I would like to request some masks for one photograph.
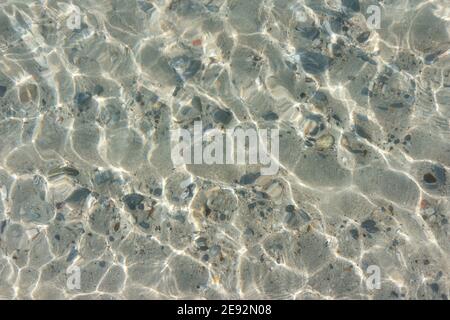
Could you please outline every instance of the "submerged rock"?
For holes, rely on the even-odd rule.
[[[330,134],[326,134],[317,139],[316,143],[316,147],[320,150],[326,150],[332,148],[335,142],[335,140],[334,136]]]
[[[74,100],[80,111],[84,111],[88,109],[87,108],[92,98],[92,94],[88,92],[79,92],[81,93],[77,93],[74,99]]]
[[[347,8],[355,12],[359,12],[360,10],[360,5],[359,0],[342,0],[342,5]]]
[[[81,188],[72,192],[69,196],[65,201],[69,203],[80,203],[84,201],[89,195],[92,192],[87,188]]]
[[[277,115],[275,112],[270,111],[266,113],[262,116],[264,120],[269,121],[275,121],[279,119],[278,113]]]
[[[310,51],[299,54],[302,66],[305,72],[312,74],[319,74],[324,72],[328,69],[329,65],[329,58],[321,53]]]
[[[58,167],[50,170],[48,174],[48,177],[51,178],[56,177],[62,175],[73,176],[77,176],[79,175],[79,171],[76,169],[72,167],[68,166],[64,166],[62,167]]]
[[[153,4],[149,2],[146,0],[138,0],[137,3],[140,9],[146,13],[149,14],[153,13],[154,9],[155,11]]]
[[[371,233],[375,233],[379,231],[379,229],[376,225],[376,223],[374,220],[368,219],[364,221],[363,221],[361,225],[361,227],[367,231],[367,232]]]
[[[175,70],[178,75],[180,82],[187,80],[195,76],[200,69],[201,69],[202,65],[201,61],[197,59],[192,59],[185,55],[181,55],[183,56],[178,56],[174,58],[169,61],[169,65]]]
[[[102,86],[98,84],[96,85],[95,86],[93,91],[95,95],[101,95],[104,91],[104,90],[103,86]]]
[[[232,113],[230,111],[221,109],[218,109],[214,112],[213,117],[214,121],[218,123],[220,123],[224,125],[227,125],[232,121],[233,117]]]
[[[300,26],[295,28],[299,33],[301,36],[310,40],[314,40],[315,39],[320,35],[320,31],[317,27],[311,26]]]
[[[7,90],[6,86],[0,85],[0,97],[4,97],[5,94]]]
[[[240,178],[240,179],[239,183],[242,185],[249,185],[254,183],[261,175],[260,173],[249,173],[244,175]]]
[[[124,196],[123,200],[127,206],[130,210],[136,210],[141,203],[143,202],[144,198],[145,197],[141,195],[136,193],[132,193],[125,196]]]

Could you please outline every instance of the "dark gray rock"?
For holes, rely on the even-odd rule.
[[[359,233],[357,229],[352,229],[351,228],[350,233],[353,239],[357,240],[359,237]]]
[[[227,110],[218,109],[214,112],[213,117],[214,121],[218,123],[221,123],[225,125],[229,124],[233,118],[233,116],[231,112]]]
[[[160,197],[162,195],[162,191],[164,191],[160,188],[155,188],[152,192],[153,195],[157,197]]]
[[[324,72],[328,69],[329,65],[329,58],[323,54],[311,51],[309,51],[300,54],[300,58],[302,66],[305,72],[312,74],[319,74]]]
[[[71,251],[70,251],[68,256],[66,260],[67,262],[71,262],[75,259],[78,254],[78,250],[74,247],[72,247]]]
[[[346,8],[356,12],[358,12],[360,11],[360,7],[359,0],[342,0],[342,5]]]
[[[360,43],[363,43],[367,41],[370,36],[371,32],[370,31],[366,31],[362,33],[355,39]]]
[[[367,231],[367,232],[371,233],[375,233],[379,231],[379,229],[380,228],[376,227],[376,222],[374,220],[368,219],[364,221],[363,221],[361,225],[361,227]]]
[[[97,185],[101,185],[110,182],[114,179],[113,173],[109,170],[105,170],[107,171],[100,171],[95,174],[94,179],[94,183]]]
[[[154,8],[153,4],[148,2],[149,1],[143,0],[138,0],[138,7],[143,11],[148,14],[149,14],[153,13],[154,9]]]
[[[104,90],[103,86],[102,86],[98,84],[96,85],[95,86],[93,91],[95,95],[101,95],[104,91]]]
[[[320,30],[317,28],[313,26],[299,26],[295,28],[299,33],[301,36],[307,39],[312,40],[316,39],[320,34]]]
[[[252,184],[260,177],[260,173],[249,173],[244,175],[240,178],[240,182],[238,182],[242,185],[247,185]]]
[[[279,119],[278,113],[277,115],[275,112],[270,111],[266,113],[262,116],[264,120],[269,121],[275,121]]]
[[[0,85],[0,97],[4,97],[5,94],[7,90],[6,86]]]
[[[84,111],[87,109],[92,98],[92,94],[88,92],[81,92],[77,93],[74,99],[74,100],[80,111]]]
[[[203,237],[201,237],[196,240],[196,245],[199,250],[204,251],[208,250],[207,241],[207,239]]]
[[[65,201],[69,203],[82,203],[88,196],[91,192],[89,189],[85,188],[79,188],[71,193],[69,196]]]
[[[136,210],[137,208],[142,202],[144,200],[144,196],[141,195],[136,193],[132,193],[125,196],[124,196],[123,200],[127,206],[130,210]]]

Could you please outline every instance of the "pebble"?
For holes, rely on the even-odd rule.
[[[330,134],[326,134],[317,139],[316,143],[316,147],[320,150],[327,150],[333,147],[335,140],[334,136]]]
[[[231,121],[233,118],[233,116],[231,112],[227,110],[219,109],[218,109],[214,112],[213,117],[214,121],[218,123],[220,123],[224,125],[228,125]]]
[[[141,203],[143,202],[144,198],[145,197],[141,195],[136,193],[132,193],[125,196],[124,196],[123,200],[127,206],[130,210],[136,210]]]
[[[379,229],[380,228],[376,227],[376,222],[373,220],[369,219],[362,222],[361,227],[367,231],[367,232],[371,233],[375,233],[379,231]]]
[[[6,86],[0,85],[0,97],[4,97],[5,94],[7,90]]]
[[[266,113],[262,116],[264,120],[269,121],[275,121],[279,119],[279,115],[274,112],[271,111]]]
[[[65,201],[69,203],[80,203],[84,201],[88,196],[91,192],[88,188],[79,188],[71,193],[70,195]]]
[[[240,179],[239,184],[244,185],[248,185],[252,184],[260,177],[260,173],[250,173],[243,175]]]
[[[84,111],[87,110],[88,105],[92,98],[92,94],[88,92],[79,92],[81,93],[77,93],[74,100],[80,111]]]
[[[101,95],[104,91],[104,90],[103,86],[102,86],[98,84],[96,85],[95,86],[93,91],[95,95]]]
[[[355,12],[359,12],[360,10],[360,5],[359,0],[342,0],[342,5],[347,8]]]
[[[329,65],[329,58],[326,56],[320,53],[311,51],[306,51],[308,52],[301,53],[300,56],[302,66],[305,72],[309,73],[314,75],[323,73],[324,72],[328,69]]]

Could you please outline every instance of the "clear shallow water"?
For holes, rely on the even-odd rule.
[[[0,298],[165,299],[183,298],[300,299],[446,299],[449,294],[449,217],[450,117],[449,10],[445,1],[382,1],[379,29],[370,29],[368,7],[378,1],[193,1],[73,1],[77,8],[58,1],[0,1]],[[195,120],[202,120],[203,126],[222,130],[236,126],[280,129],[279,174],[259,177],[259,165],[202,165],[172,166],[170,150],[170,129],[191,128]],[[379,281],[372,282],[372,270],[379,270]]]

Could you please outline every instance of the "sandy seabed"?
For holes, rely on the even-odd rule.
[[[448,299],[450,284],[450,121],[450,9],[446,0],[341,0],[72,0],[0,0],[0,299]],[[279,173],[261,176],[261,165],[173,165],[171,158],[171,129],[189,129],[200,119],[204,128],[223,130],[236,127],[279,130]],[[380,7],[380,24],[375,29],[369,22],[371,4]]]

